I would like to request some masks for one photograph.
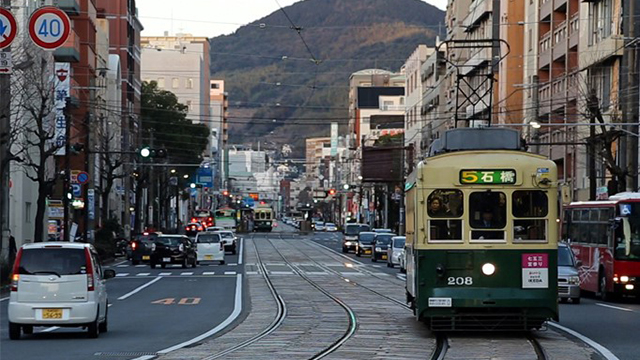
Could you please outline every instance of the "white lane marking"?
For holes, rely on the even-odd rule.
[[[115,267],[121,268],[125,268],[130,266],[127,264],[123,264],[122,265],[118,265]]]
[[[135,276],[148,276],[151,274],[149,273],[139,273]]]
[[[0,302],[4,301],[9,300],[9,297],[5,297],[5,298],[0,299]]]
[[[401,280],[406,281],[406,275],[404,274],[397,274],[396,277]]]
[[[382,272],[380,272],[374,275],[378,276],[391,276],[390,274]]]
[[[293,275],[293,272],[287,271],[270,271],[269,273],[273,275]]]
[[[238,258],[238,264],[240,264],[241,265],[243,261],[243,248],[244,238],[241,238],[240,241],[240,246]]]
[[[128,262],[128,260],[123,260],[125,261],[121,261],[112,265],[113,266],[120,266],[120,265]]]
[[[344,276],[349,276],[353,275],[354,276],[358,276],[365,275],[364,273],[358,272],[342,272],[340,273]]]
[[[370,265],[377,268],[381,268],[381,265]]]
[[[139,265],[135,265],[136,268],[142,268],[147,267],[147,265],[141,264]]]
[[[236,272],[234,271],[225,271],[224,274],[227,275],[236,275]]]
[[[158,276],[169,276],[173,273],[169,272],[161,272],[163,273],[159,273]]]
[[[226,265],[230,266],[236,266],[239,264],[235,263],[230,263]]]
[[[193,275],[193,272],[183,272],[182,271],[181,276],[188,276]]]
[[[40,333],[46,333],[54,331],[60,328],[61,327],[54,326],[52,327],[51,327],[41,330]]]
[[[159,276],[146,283],[126,294],[118,298],[117,300],[124,300],[137,293],[149,286],[162,279],[163,278]]]
[[[256,271],[249,271],[245,273],[248,275],[255,275],[259,273]]]
[[[600,303],[596,303],[596,305],[608,308],[624,311],[629,312],[634,312],[633,310],[621,307],[611,305]]]
[[[329,275],[329,273],[325,272],[305,272],[306,274],[311,275]]]
[[[215,275],[215,272],[203,272],[203,275]]]
[[[129,275],[129,273],[118,273],[117,272],[116,277],[125,277]]]
[[[570,334],[579,339],[587,344],[592,347],[608,360],[619,360],[611,351],[606,348],[593,340],[573,330],[563,326],[555,322],[546,322],[550,325],[554,327]]]
[[[203,340],[214,335],[223,330],[233,322],[240,314],[242,310],[242,274],[237,274],[236,289],[235,295],[234,310],[224,321],[214,328],[196,337],[171,347],[158,351],[157,354],[163,355],[168,353],[185,347]],[[157,356],[150,355],[134,358],[133,360],[148,360],[153,359]]]

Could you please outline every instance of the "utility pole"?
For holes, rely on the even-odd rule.
[[[70,111],[71,104],[71,100],[67,98],[64,112],[65,118],[65,143],[64,166],[63,173],[64,171],[63,188],[63,207],[64,211],[63,226],[63,233],[64,237],[63,240],[68,242],[74,240],[70,238],[70,203],[69,194],[71,190],[70,183],[71,172],[70,171],[70,139],[71,121],[72,119]]]
[[[596,170],[596,155],[597,151],[596,142],[596,127],[595,129],[596,118],[594,113],[591,113],[590,118],[590,134],[587,147],[588,157],[589,188],[589,200],[592,201],[596,200],[597,175]]]
[[[10,124],[11,116],[10,112],[11,94],[10,86],[11,84],[11,75],[7,73],[0,75],[0,251],[0,259],[5,260],[8,256],[9,234],[9,214],[10,206],[9,202],[10,188],[10,146],[9,142],[10,136]],[[11,4],[11,0],[2,0],[1,6],[5,8],[10,8]],[[11,46],[3,50],[11,56]]]
[[[626,189],[619,189],[633,192],[638,191],[638,136],[625,136],[621,141],[621,153],[624,153],[626,160],[621,164],[627,171]],[[626,88],[632,90],[638,88],[639,82],[637,45],[631,46],[627,45],[624,50],[623,57],[623,68],[626,68]],[[638,96],[630,96],[624,103],[628,106],[622,112],[629,115],[625,122],[628,123],[639,123],[640,99]],[[629,20],[631,21],[624,21],[624,36],[636,45],[637,42],[636,36],[640,36],[640,22]],[[622,15],[624,19],[634,19],[639,16],[640,8],[636,3],[636,0],[625,0],[623,8],[627,13]],[[638,134],[638,125],[624,126],[627,133]]]

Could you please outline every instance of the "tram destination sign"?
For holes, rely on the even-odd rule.
[[[464,185],[484,184],[491,185],[498,185],[507,184],[512,185],[516,183],[516,171],[513,169],[500,169],[496,170],[484,169],[464,169],[460,171],[460,183]]]

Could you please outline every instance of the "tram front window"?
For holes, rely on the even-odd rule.
[[[515,218],[513,223],[514,241],[547,241],[546,230],[546,226],[547,220],[545,219],[548,214],[548,197],[544,191],[537,190],[515,191],[512,196],[512,213]]]
[[[503,229],[506,224],[506,198],[505,194],[501,192],[483,191],[470,194],[469,204],[470,210],[470,224],[472,228],[471,234],[471,238],[477,240],[504,240],[504,231],[499,229]]]
[[[462,220],[460,219],[463,214],[463,195],[461,191],[453,189],[440,189],[432,191],[427,200],[427,213],[429,217],[429,239],[437,241],[455,240],[462,241]]]

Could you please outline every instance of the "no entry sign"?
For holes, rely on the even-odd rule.
[[[55,7],[43,7],[36,10],[31,16],[29,22],[29,34],[33,42],[40,47],[47,50],[53,50],[63,45],[69,37],[71,24],[68,16],[61,10]]]

